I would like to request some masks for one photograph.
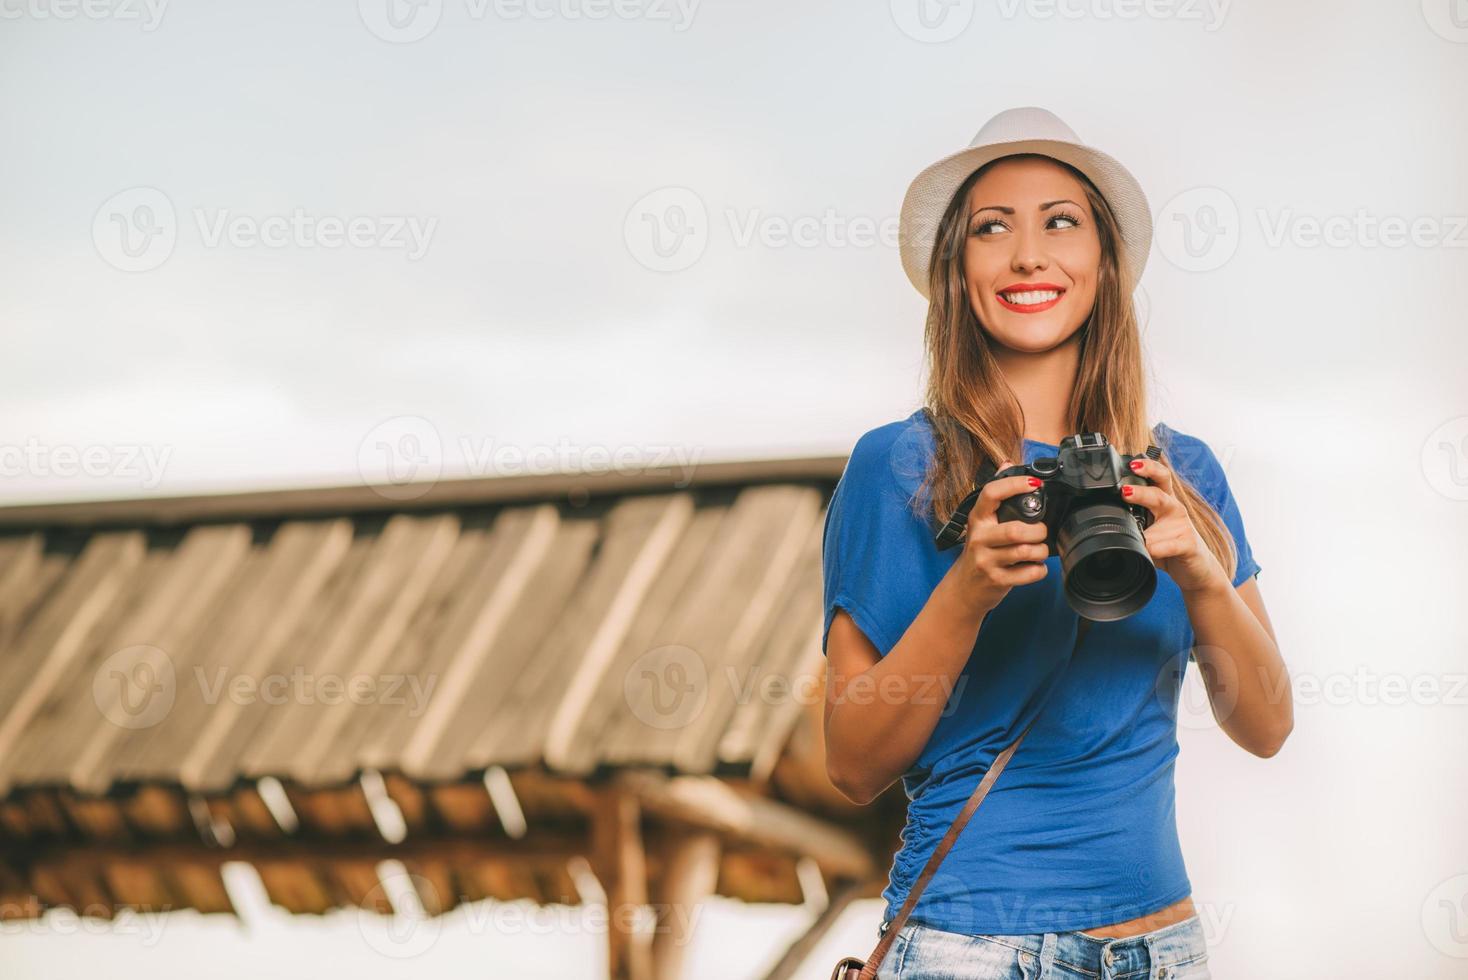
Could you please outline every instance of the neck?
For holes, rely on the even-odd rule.
[[[1049,350],[1040,353],[1017,351],[997,344],[992,351],[1006,381],[1014,392],[1024,412],[1024,437],[1057,446],[1063,437],[1074,433],[1074,419],[1070,416],[1069,407],[1075,383],[1079,361],[1079,330],[1063,343]]]

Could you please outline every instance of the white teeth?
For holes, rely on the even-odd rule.
[[[1054,300],[1060,295],[1059,291],[1030,291],[1005,293],[1001,294],[1006,300],[1016,305],[1034,305]]]

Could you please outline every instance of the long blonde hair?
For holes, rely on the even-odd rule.
[[[973,486],[983,460],[1023,462],[1024,419],[1022,405],[1004,378],[963,285],[963,262],[968,224],[966,206],[970,188],[996,160],[975,171],[955,193],[937,228],[930,265],[930,302],[924,337],[929,368],[924,407],[933,430],[936,451],[916,496],[925,515],[942,524]],[[1137,455],[1153,443],[1163,450],[1161,461],[1173,471],[1175,491],[1205,543],[1233,580],[1237,558],[1233,537],[1214,508],[1172,463],[1168,450],[1147,425],[1146,381],[1135,309],[1126,291],[1119,228],[1106,201],[1088,178],[1062,161],[1052,161],[1066,167],[1082,185],[1094,215],[1101,245],[1101,259],[1094,308],[1080,332],[1079,363],[1068,412],[1080,432],[1102,432],[1119,453]]]

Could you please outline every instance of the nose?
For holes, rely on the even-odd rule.
[[[1018,274],[1025,275],[1048,267],[1048,257],[1045,252],[1043,238],[1037,231],[1022,228],[1014,237],[1014,250],[1011,260],[1012,270]]]

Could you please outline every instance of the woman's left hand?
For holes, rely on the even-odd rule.
[[[1144,506],[1155,518],[1143,535],[1150,555],[1159,568],[1166,572],[1184,592],[1203,591],[1229,581],[1225,571],[1194,526],[1182,502],[1174,493],[1174,473],[1159,461],[1146,458],[1131,462],[1131,471],[1151,481],[1151,486],[1122,485],[1124,501]]]

